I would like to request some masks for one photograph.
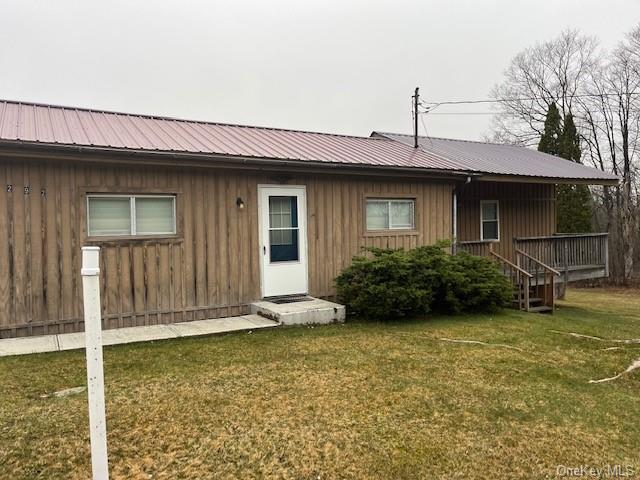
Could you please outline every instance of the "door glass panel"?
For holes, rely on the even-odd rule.
[[[299,246],[298,229],[297,206],[297,196],[269,196],[269,237],[270,259],[271,263],[299,260]]]

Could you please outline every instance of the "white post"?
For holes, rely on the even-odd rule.
[[[102,336],[101,313],[99,283],[99,247],[89,246],[82,248],[82,268],[84,316],[87,370],[91,455],[93,480],[108,480],[107,444],[105,411]]]

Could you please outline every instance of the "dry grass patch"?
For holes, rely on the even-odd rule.
[[[112,478],[314,478],[534,478],[555,477],[556,465],[632,464],[638,471],[640,373],[636,371],[605,384],[588,384],[589,379],[606,377],[627,367],[640,351],[632,345],[604,352],[601,342],[550,333],[555,329],[608,338],[638,338],[640,333],[639,296],[619,291],[573,290],[554,317],[507,312],[499,315],[419,319],[391,324],[353,323],[316,328],[295,328],[106,348],[105,353],[109,455]],[[81,351],[0,359],[0,478],[86,478],[90,477],[86,393],[61,398],[40,396],[62,389],[85,384],[84,357]],[[479,341],[490,345],[444,342],[442,338]]]

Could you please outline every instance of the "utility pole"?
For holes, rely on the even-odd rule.
[[[419,112],[418,114],[419,96],[419,87],[415,87],[415,93],[413,97],[414,101],[414,110],[413,114],[414,120],[414,148],[418,148],[418,118]]]

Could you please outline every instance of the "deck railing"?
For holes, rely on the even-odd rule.
[[[573,279],[605,277],[609,275],[608,233],[595,233],[593,234],[565,234],[541,237],[514,238],[514,251],[520,251],[562,274],[566,282]],[[522,267],[529,271],[529,267],[534,267],[531,258],[523,258]],[[577,271],[585,271],[584,275],[580,276]]]
[[[464,241],[455,243],[455,251],[464,251],[472,255],[481,256],[489,256],[490,254],[492,243],[485,241]]]

